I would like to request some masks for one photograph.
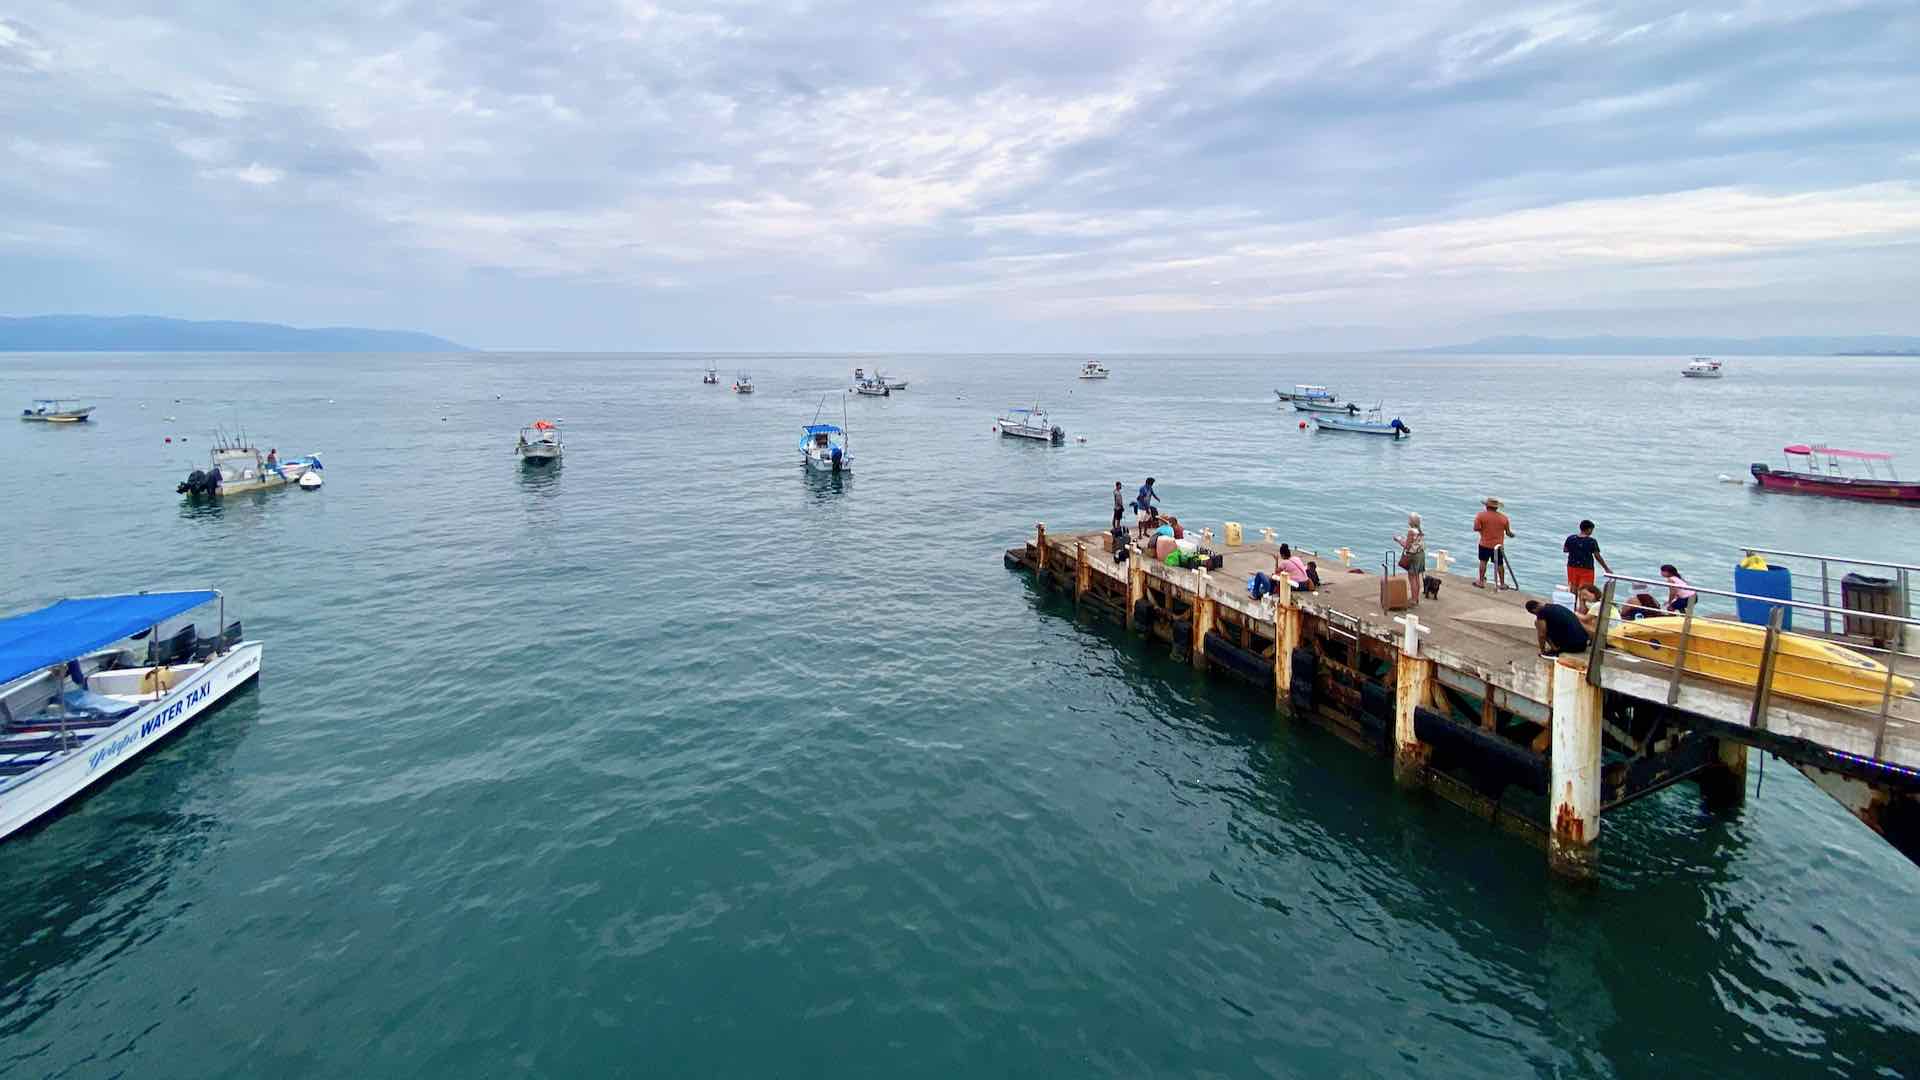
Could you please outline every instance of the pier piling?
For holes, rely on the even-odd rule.
[[[1552,677],[1549,864],[1555,872],[1578,878],[1592,876],[1597,853],[1600,815],[1603,690],[1587,684],[1584,661],[1564,655],[1555,662]]]
[[[1414,786],[1420,782],[1427,759],[1426,751],[1416,733],[1416,712],[1430,703],[1432,693],[1433,664],[1419,655],[1418,634],[1427,629],[1413,613],[1393,619],[1405,627],[1395,669],[1394,749],[1394,777],[1401,785]]]

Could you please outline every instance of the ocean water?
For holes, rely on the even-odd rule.
[[[1556,884],[1540,852],[1434,799],[1396,790],[1387,763],[1274,714],[1262,699],[1043,601],[999,557],[1033,528],[1102,525],[1112,484],[1155,476],[1166,505],[1188,522],[1272,527],[1305,546],[1384,551],[1409,508],[1425,514],[1431,547],[1471,554],[1470,520],[1485,493],[1507,500],[1523,584],[1557,579],[1559,539],[1587,515],[1618,570],[1676,562],[1700,584],[1724,585],[1743,543],[1911,560],[1920,511],[1778,496],[1716,481],[1794,441],[1826,439],[1902,452],[1920,468],[1911,360],[1742,357],[1719,383],[1682,382],[1677,359],[1409,357],[1113,357],[1111,382],[1079,383],[1074,356],[719,357],[723,380],[750,366],[758,395],[700,385],[704,356],[10,356],[0,357],[0,402],[58,393],[97,401],[97,424],[0,426],[9,538],[0,604],[15,611],[67,594],[213,584],[267,651],[259,684],[60,818],[0,849],[0,1072],[8,1076],[1646,1076],[1893,1076],[1920,1070],[1920,872],[1779,761],[1740,812],[1708,815],[1685,784],[1606,818],[1598,883]],[[287,455],[320,451],[328,485],[192,508],[172,492],[219,428],[241,428]],[[1404,444],[1299,432],[1270,391],[1300,380],[1383,401],[1417,432]],[[794,459],[799,425],[845,411],[858,471],[842,481],[806,475]],[[989,431],[999,408],[1038,400],[1078,441],[1054,449],[1001,441]],[[561,417],[569,450],[559,470],[523,471],[509,450],[519,425]],[[855,363],[912,381],[889,400],[844,394]]]

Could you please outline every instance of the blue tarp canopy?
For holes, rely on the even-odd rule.
[[[213,590],[137,594],[63,600],[36,611],[0,620],[0,683],[72,659],[158,625],[165,620],[218,598]]]
[[[804,430],[809,435],[826,433],[827,434],[837,434],[842,433],[842,429],[837,426],[829,424],[810,424],[805,426]]]

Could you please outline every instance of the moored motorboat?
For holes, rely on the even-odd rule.
[[[1108,368],[1096,360],[1088,360],[1083,363],[1078,378],[1088,380],[1107,379],[1112,374]]]
[[[22,410],[20,419],[24,421],[63,424],[87,422],[95,406],[59,399],[35,399],[28,408]]]
[[[1296,384],[1291,391],[1275,390],[1276,397],[1283,403],[1290,403],[1298,401],[1319,402],[1337,402],[1337,395],[1327,387],[1313,384]]]
[[[216,498],[282,488],[307,470],[320,468],[318,457],[304,457],[282,464],[275,449],[264,455],[243,436],[216,436],[207,468],[194,470],[176,486],[176,492],[191,498]],[[291,465],[297,469],[291,477],[285,469]]]
[[[1722,362],[1711,357],[1698,356],[1691,359],[1681,372],[1684,378],[1722,378]]]
[[[738,394],[752,394],[754,390],[754,384],[749,373],[741,372],[731,386],[732,391]]]
[[[1046,413],[1037,405],[1031,408],[1019,407],[1009,408],[997,421],[998,432],[1003,436],[1058,444],[1064,442],[1065,432],[1060,426],[1051,423]]]
[[[549,464],[561,460],[563,453],[563,443],[559,426],[553,421],[540,419],[521,429],[515,448],[516,454],[522,463],[533,465]]]
[[[866,376],[861,369],[856,369],[856,378],[851,391],[864,396],[886,397],[891,395],[890,387],[882,380],[877,372],[872,376]]]
[[[1381,420],[1379,410],[1375,409],[1364,419],[1352,416],[1314,414],[1309,417],[1316,430],[1345,432],[1390,437],[1396,439],[1409,437],[1413,432],[1397,416],[1386,422]]]
[[[1899,480],[1893,471],[1893,454],[1886,452],[1853,450],[1793,443],[1782,449],[1787,458],[1787,469],[1775,470],[1763,463],[1752,463],[1749,470],[1762,490],[1822,495],[1861,500],[1920,505],[1920,483]],[[1850,463],[1863,475],[1849,475],[1844,470]]]
[[[239,621],[226,623],[224,599],[216,589],[69,599],[0,621],[0,839],[10,836],[135,760],[258,675],[263,645],[243,640]],[[186,613],[211,607],[216,611],[213,636],[202,636],[194,620],[180,621]]]
[[[906,390],[908,386],[908,380],[897,380],[889,379],[876,369],[874,379],[889,390]]]
[[[702,383],[706,385],[717,385],[719,382],[716,366],[712,364],[708,364],[703,374]]]

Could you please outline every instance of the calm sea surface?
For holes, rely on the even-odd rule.
[[[701,386],[702,356],[10,356],[0,357],[0,404],[58,393],[97,401],[95,425],[0,424],[0,498],[9,524],[0,605],[15,611],[67,594],[214,584],[267,650],[259,685],[49,826],[0,847],[0,1074],[11,1076],[1372,1076],[1897,1075],[1920,1068],[1920,872],[1779,761],[1740,813],[1709,816],[1686,785],[1607,817],[1597,887],[1556,886],[1541,853],[1445,805],[1393,788],[1388,763],[1273,715],[1262,699],[1041,604],[999,556],[1041,520],[1056,528],[1103,523],[1113,482],[1155,476],[1167,506],[1187,521],[1271,526],[1306,546],[1384,550],[1407,508],[1426,515],[1431,547],[1471,553],[1470,518],[1487,492],[1507,500],[1523,584],[1557,578],[1559,539],[1589,515],[1615,568],[1649,572],[1664,560],[1722,587],[1743,543],[1912,560],[1920,511],[1778,496],[1716,481],[1803,439],[1895,450],[1919,469],[1920,370],[1911,360],[1735,358],[1721,383],[1682,382],[1678,360],[1447,357],[1113,358],[1110,383],[1079,383],[1074,357],[721,357],[723,381],[750,366],[760,394]],[[326,462],[327,486],[189,508],[172,491],[221,426]],[[1417,431],[1406,444],[1299,432],[1270,391],[1299,380],[1386,402]],[[824,394],[837,421],[851,367],[876,365],[913,385],[889,400],[845,399],[859,473],[841,482],[802,473],[795,441]],[[1038,399],[1079,442],[1055,449],[999,441],[989,430],[999,408]],[[524,473],[509,452],[519,425],[564,417],[565,466]]]

